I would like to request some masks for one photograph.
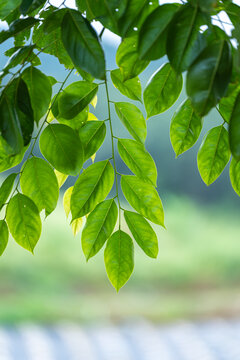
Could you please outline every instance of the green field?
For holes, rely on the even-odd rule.
[[[232,316],[240,313],[240,233],[239,210],[233,209],[226,204],[215,206],[198,206],[183,198],[169,197],[165,209],[167,230],[156,228],[159,236],[160,250],[157,260],[148,259],[136,245],[135,270],[130,280],[121,291],[117,294],[108,281],[105,271],[102,251],[86,264],[81,250],[80,235],[73,237],[61,206],[44,223],[42,236],[36,248],[34,257],[10,239],[9,245],[0,262],[0,322],[38,321],[43,322],[66,321],[122,321],[143,316],[154,321],[170,321],[185,317],[206,317],[218,315]]]

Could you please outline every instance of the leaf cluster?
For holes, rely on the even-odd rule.
[[[160,5],[157,0],[77,0],[75,9],[68,8],[64,1],[58,8],[43,0],[2,0],[0,6],[0,19],[8,23],[8,29],[0,31],[0,44],[9,39],[14,39],[14,46],[4,53],[9,59],[0,74],[0,171],[4,172],[22,162],[21,170],[6,177],[0,188],[0,208],[4,216],[0,223],[0,255],[5,251],[10,232],[18,244],[32,253],[41,235],[42,222],[40,212],[44,210],[47,217],[56,207],[59,196],[59,190],[69,176],[77,177],[74,186],[67,189],[63,199],[66,216],[71,215],[71,225],[75,236],[81,229],[82,249],[87,260],[93,257],[105,246],[104,257],[108,277],[117,291],[124,285],[131,275],[134,265],[134,240],[149,257],[156,258],[158,253],[158,240],[151,223],[164,226],[164,215],[162,203],[157,190],[157,170],[153,159],[145,147],[148,119],[166,111],[176,102],[184,86],[187,96],[170,121],[170,139],[177,157],[191,148],[199,138],[205,115],[211,122],[211,110],[217,110],[222,120],[219,125],[211,128],[205,136],[198,153],[197,162],[200,174],[204,182],[209,185],[217,179],[231,158],[230,177],[233,188],[240,196],[240,30],[239,23],[240,7],[230,1],[210,0],[192,0]],[[122,38],[116,53],[117,68],[108,73],[102,41],[106,28]],[[39,70],[41,52],[55,57],[67,69],[67,75],[63,83]],[[90,106],[96,107],[99,86],[105,86],[107,119],[97,119],[89,110]],[[164,64],[152,75],[143,92],[139,75],[151,62],[163,58]],[[111,155],[108,159],[95,162],[95,156],[107,135],[111,140]],[[119,121],[129,133],[129,138],[121,139],[113,132],[112,119],[113,111],[117,114]],[[126,97],[126,101],[113,103],[110,98],[108,88],[110,80],[120,93]],[[116,151],[127,166],[132,175],[119,174],[116,164]],[[221,18],[221,12],[227,13],[232,30],[230,36]],[[67,81],[74,70],[82,77],[68,86]],[[122,208],[120,190],[134,211]],[[103,27],[99,34],[94,30],[93,21],[99,21]],[[42,158],[34,156],[34,152],[38,139]],[[129,230],[129,234],[122,230],[122,213]],[[147,116],[139,110],[138,103],[143,103]]]

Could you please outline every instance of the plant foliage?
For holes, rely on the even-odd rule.
[[[131,275],[134,265],[134,240],[149,257],[156,258],[158,254],[158,242],[157,237],[149,221],[164,227],[164,215],[162,203],[157,190],[157,170],[153,159],[144,146],[147,133],[147,119],[166,111],[176,102],[183,88],[186,89],[187,97],[171,118],[170,137],[176,157],[191,148],[197,140],[202,130],[203,117],[216,107],[222,118],[222,122],[208,131],[198,152],[197,161],[200,174],[204,182],[209,185],[217,179],[233,155],[230,167],[230,178],[234,191],[240,196],[240,28],[239,24],[240,6],[229,0],[184,0],[180,3],[159,5],[159,1],[133,0],[76,0],[75,9],[66,7],[65,0],[58,8],[45,0],[2,0],[0,6],[0,19],[7,22],[8,28],[0,31],[0,44],[10,40],[13,46],[4,53],[9,59],[0,74],[0,173],[22,163],[21,171],[7,176],[0,187],[0,207],[3,218],[0,222],[0,256],[5,251],[10,233],[18,244],[32,253],[40,237],[42,226],[40,212],[44,209],[46,217],[56,208],[59,195],[59,189],[70,175],[76,177],[75,185],[67,189],[63,199],[66,216],[71,215],[71,225],[75,236],[82,228],[81,240],[83,252],[87,260],[93,257],[105,246],[104,257],[108,277],[117,291],[124,285]],[[117,68],[108,73],[102,41],[105,28],[121,37],[121,43],[116,52]],[[39,70],[41,52],[58,58],[59,63],[65,66],[67,74],[63,83]],[[96,106],[99,87],[105,87],[107,119],[98,119],[89,112],[89,104]],[[165,62],[151,77],[143,91],[138,75],[153,61],[163,57]],[[111,158],[94,162],[97,151],[102,145],[106,136],[111,139]],[[129,133],[129,139],[120,139],[117,133],[113,133],[112,118],[113,110],[119,118],[119,126],[123,125]],[[108,89],[110,80],[126,100],[122,102],[115,102],[113,108]],[[119,174],[116,165],[116,151],[133,175]],[[228,16],[232,30],[230,35],[221,19],[221,12]],[[122,207],[120,195],[120,189],[135,212]],[[80,74],[82,80],[66,84],[74,70]],[[123,230],[121,224],[122,214],[133,238]],[[99,34],[94,30],[93,21],[99,21],[103,27]],[[42,158],[34,154],[38,140]],[[138,103],[143,103],[146,111],[146,117],[138,107]]]

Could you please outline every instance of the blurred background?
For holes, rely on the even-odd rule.
[[[58,208],[44,221],[42,235],[36,247],[34,256],[21,248],[11,239],[7,248],[0,260],[0,323],[9,325],[30,322],[41,324],[53,324],[61,322],[74,322],[82,324],[110,323],[119,324],[139,321],[139,319],[163,324],[187,320],[200,321],[216,317],[237,319],[240,314],[240,200],[231,187],[227,166],[218,180],[208,188],[202,181],[197,169],[196,155],[204,135],[211,126],[222,123],[218,115],[214,110],[205,118],[202,133],[194,147],[176,159],[170,141],[169,134],[170,120],[175,110],[185,98],[184,90],[180,97],[171,109],[160,115],[150,118],[147,123],[148,131],[146,147],[153,157],[158,169],[158,190],[165,209],[166,229],[155,226],[159,241],[159,257],[155,260],[148,258],[136,244],[134,273],[128,282],[117,295],[107,278],[103,258],[103,250],[86,264],[81,248],[81,233],[74,238],[69,223],[66,219],[62,204],[62,197],[65,190],[75,182],[76,178],[70,177],[62,188]],[[41,55],[41,70],[61,81],[66,77],[64,68],[53,57]],[[103,34],[103,42],[106,53],[108,70],[116,68],[115,55],[119,40],[111,38],[107,32]],[[100,86],[96,110],[92,106],[90,110],[100,119],[105,119],[107,111],[104,87]],[[140,76],[143,90],[149,78],[167,59],[162,59],[151,63]],[[122,138],[129,136],[118,119],[112,106],[112,114],[115,134]],[[96,161],[110,157],[111,147],[108,133],[104,143],[97,155]],[[112,101],[129,101],[110,84],[110,96]],[[122,161],[117,156],[117,168],[120,173],[129,173]],[[10,45],[6,42],[0,46],[2,54]],[[9,172],[16,171],[16,168],[1,174],[1,182]],[[0,67],[4,65],[7,59],[2,55],[0,59]],[[78,81],[77,75],[73,75],[68,82]],[[145,114],[143,105],[135,103]]]

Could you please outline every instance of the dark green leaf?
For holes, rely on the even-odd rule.
[[[79,136],[84,148],[84,157],[85,161],[90,158],[93,154],[95,154],[102,144],[105,138],[106,134],[106,126],[104,122],[105,121],[89,121],[84,125],[83,125],[79,131]]]
[[[118,102],[116,103],[115,104],[115,109],[119,118],[122,122],[129,132],[134,138],[136,140],[143,143],[145,142],[146,134],[147,136],[146,122],[140,110],[134,105],[129,103],[122,102]]]
[[[95,31],[90,24],[78,11],[72,10],[68,10],[68,12],[64,15],[62,23],[62,39],[64,46],[73,62],[75,66],[80,68],[91,74],[94,78],[105,79],[105,64],[104,53],[96,35]]]
[[[235,84],[229,84],[228,90],[226,96],[222,98],[220,102],[219,103],[219,111],[221,114],[224,120],[228,123],[232,115],[232,113],[234,109],[236,99],[240,92],[240,87]]]
[[[17,193],[10,201],[7,207],[6,216],[7,223],[10,231],[15,241],[24,248],[28,250],[33,253],[35,247],[40,237],[41,233],[41,221],[38,210],[35,204],[31,199],[24,195]]]
[[[71,198],[71,206],[72,220],[79,218],[89,213],[95,208],[97,204],[104,200],[110,191],[113,185],[114,181],[114,171],[109,161],[105,160],[91,165],[80,175],[77,181],[74,186],[73,192]]]
[[[50,165],[47,162],[40,158],[32,157],[24,164],[22,169],[22,173],[20,177],[20,183],[23,194],[27,196],[32,199],[38,208],[39,212],[44,208],[47,217],[55,208],[57,204],[59,193],[58,181],[54,172]]]
[[[86,7],[91,16],[92,17],[101,22],[105,28],[107,28],[113,32],[117,34],[119,34],[119,20],[123,14],[126,7],[127,1],[127,0],[87,0],[87,7]]]
[[[197,7],[199,6],[202,11],[207,12],[211,12],[216,6],[217,8],[217,0],[191,0],[191,4]]]
[[[141,84],[139,78],[137,77],[124,81],[120,69],[116,69],[111,71],[111,78],[114,85],[121,93],[131,99],[140,101],[141,103]]]
[[[169,63],[167,63],[162,66],[153,74],[148,83],[145,89],[143,94],[145,107],[147,112],[147,116],[150,117],[161,113],[165,111],[173,105],[178,98],[181,92],[182,88],[183,80],[181,75],[177,75],[176,73]]]
[[[33,55],[35,58],[35,54],[33,54],[34,45],[27,45],[17,49],[10,58],[8,62],[4,68],[3,71],[6,72],[12,68],[16,67],[17,65],[21,65],[27,61],[31,61],[32,58],[33,60]],[[36,59],[38,59],[37,56]]]
[[[128,139],[118,139],[118,150],[120,155],[122,159],[132,172],[140,178],[152,184],[156,187],[157,175],[157,170],[154,161],[151,156],[146,150],[142,144],[134,140]]]
[[[156,235],[154,231],[150,225],[144,218],[142,215],[129,211],[124,210],[124,216],[127,224],[134,238],[138,244],[142,249],[149,257],[156,258],[158,254],[158,240]]]
[[[24,70],[22,74],[22,78],[27,86],[30,97],[32,107],[34,115],[34,119],[37,124],[41,118],[45,115],[48,109],[51,99],[52,91],[52,87],[48,77],[44,74],[38,69],[32,66],[31,66]]]
[[[219,101],[225,94],[231,77],[232,63],[231,53],[229,44],[224,39],[213,43],[207,46],[198,57],[189,69],[187,76],[187,92],[192,101],[193,106],[198,113],[202,116],[207,114]]]
[[[177,10],[179,6],[176,4],[166,4],[156,8],[146,19],[141,28],[139,33],[138,52],[141,59],[150,60],[155,60],[162,57],[166,54],[166,46],[167,32],[168,26]]]
[[[162,203],[156,190],[153,186],[140,179],[135,176],[123,175],[121,179],[121,185],[123,193],[125,197],[131,206],[138,212],[151,221],[157,224],[164,226],[164,214],[163,210]]]
[[[8,39],[13,36],[16,36],[22,32],[30,28],[38,22],[40,21],[32,17],[27,17],[29,18],[19,19],[13,22],[10,26],[8,30],[2,30],[0,33],[0,44],[7,40]]]
[[[199,172],[204,182],[209,185],[215,181],[219,176],[228,162],[230,158],[230,151],[229,146],[228,133],[226,129],[222,125],[213,128],[209,131],[202,144],[199,150],[197,159]]]
[[[7,225],[5,221],[4,220],[0,220],[0,256],[2,255],[7,245],[8,241],[9,233]]]
[[[240,94],[239,92],[235,100],[230,119],[229,120],[229,138],[230,148],[233,155],[237,160],[240,160]]]
[[[132,240],[130,236],[126,233],[120,230],[118,230],[110,237],[107,243],[104,254],[104,258],[107,274],[110,281],[117,291],[127,282],[132,273],[134,266],[134,249]]]
[[[232,160],[230,164],[230,168],[229,170],[231,183],[234,190],[238,195],[239,197],[240,195],[240,161],[238,161],[234,158],[232,158]]]
[[[63,93],[60,95],[58,100],[59,116],[68,119],[72,119],[84,109],[91,101],[97,93],[98,89],[98,85],[94,83],[90,83],[85,81],[79,81],[71,84],[66,88],[65,88]]]
[[[133,78],[137,76],[146,68],[149,63],[149,61],[144,60],[140,60],[139,57],[137,50],[137,35],[130,37],[124,39],[118,48],[116,55],[116,62],[121,71],[123,78],[123,80],[128,80]]]
[[[1,157],[9,155],[14,155],[20,153],[23,147],[23,140],[19,120],[16,108],[14,102],[14,98],[10,97],[11,94],[7,93],[8,88],[6,88],[6,91],[2,93],[0,100],[0,134],[1,132],[0,150]]]
[[[22,0],[1,0],[0,7],[0,18],[1,20],[5,20],[6,17],[10,14],[20,5]]]
[[[188,69],[189,67],[197,57],[206,45],[206,40],[204,36],[199,32],[201,24],[203,26],[203,20],[202,15],[198,7],[193,7],[187,4],[180,7],[180,9],[176,14],[171,24],[168,32],[167,47],[167,54],[170,62],[173,68],[179,73],[180,73]]]
[[[82,248],[85,256],[87,260],[96,255],[102,247],[107,239],[111,236],[112,232],[113,231],[117,220],[118,210],[115,201],[112,199],[106,200],[97,205],[87,218],[87,221],[82,233]]]
[[[79,174],[83,164],[84,156],[83,147],[79,137],[74,130],[67,126],[62,124],[53,124],[47,126],[41,134],[39,143],[41,151],[43,155],[53,166],[55,168],[62,173],[75,176]]]
[[[202,127],[202,119],[195,111],[192,106],[191,100],[187,98],[180,106],[174,114],[171,121],[170,132],[170,137],[173,148],[177,156],[178,156],[192,147],[197,140],[200,134]]]
[[[18,174],[12,173],[5,179],[0,188],[0,210],[1,210],[3,206],[6,202],[12,190],[15,179],[17,175]]]
[[[21,13],[24,15],[28,14],[32,12],[40,7],[42,7],[46,1],[47,0],[23,0],[21,4],[20,9]]]

